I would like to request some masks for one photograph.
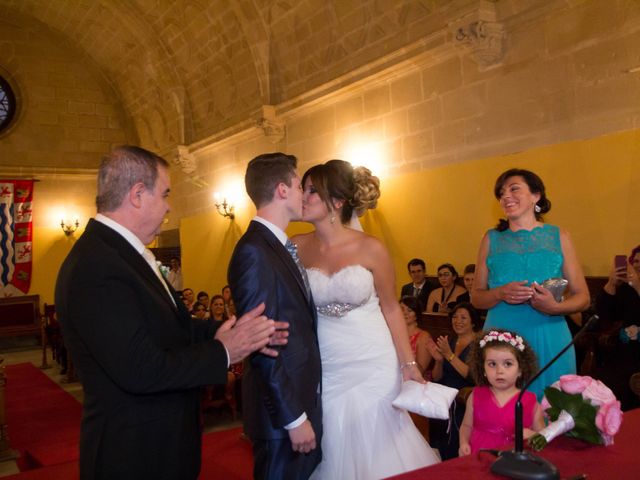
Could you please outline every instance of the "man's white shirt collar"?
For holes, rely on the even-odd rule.
[[[138,253],[142,254],[145,249],[145,245],[141,242],[139,238],[128,229],[112,219],[99,213],[93,218],[97,221],[101,223],[114,230],[126,239]]]
[[[284,231],[274,224],[263,218],[258,216],[254,216],[253,220],[264,225],[266,227],[272,232],[283,245],[285,245],[288,239],[287,235]]]

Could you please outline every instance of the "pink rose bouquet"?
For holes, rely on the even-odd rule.
[[[529,445],[536,450],[540,450],[545,447],[547,443],[562,434],[583,440],[595,444],[612,445],[613,437],[619,430],[622,420],[622,413],[619,402],[611,390],[603,383],[588,376],[565,375],[560,377],[559,381],[545,389],[545,396],[541,402],[541,406],[551,421],[544,429],[532,436],[529,440]]]

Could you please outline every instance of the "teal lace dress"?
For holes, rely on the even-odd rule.
[[[522,230],[514,232],[508,229],[501,232],[493,229],[488,232],[490,244],[487,260],[489,288],[495,288],[513,281],[542,282],[547,279],[562,277],[563,258],[558,227],[546,224],[531,231]],[[539,366],[543,366],[571,340],[570,332],[563,316],[550,316],[536,310],[527,303],[515,305],[501,302],[489,310],[484,329],[501,328],[516,332],[525,338],[535,351]],[[575,351],[572,347],[532,385],[531,389],[541,400],[544,388],[558,380],[561,375],[576,373]]]

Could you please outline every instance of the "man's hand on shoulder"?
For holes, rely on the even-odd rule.
[[[303,453],[307,453],[316,448],[316,436],[310,421],[307,419],[300,425],[288,431],[292,446],[292,449],[297,452]]]
[[[233,317],[224,323],[216,332],[215,338],[223,343],[229,354],[231,364],[241,361],[250,354],[255,351],[264,349],[272,341],[272,337],[276,334],[276,323],[262,314],[265,308],[264,302],[258,306],[246,313],[237,320]],[[275,341],[278,342],[283,342],[282,334],[280,334]],[[275,353],[272,356],[278,355],[276,351],[267,348],[266,350]],[[283,340],[286,344],[286,335]],[[276,322],[280,324],[283,322]]]

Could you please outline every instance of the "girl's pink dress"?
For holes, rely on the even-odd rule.
[[[470,440],[471,452],[475,453],[482,449],[494,449],[507,446],[513,446],[515,429],[515,405],[519,392],[514,395],[504,406],[500,407],[489,386],[478,386],[473,389],[473,427]],[[523,428],[532,428],[535,407],[537,402],[535,394],[528,391],[522,397],[523,413]]]

